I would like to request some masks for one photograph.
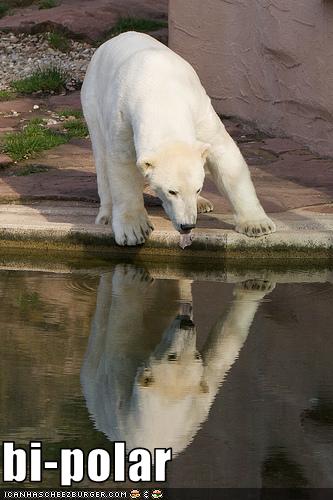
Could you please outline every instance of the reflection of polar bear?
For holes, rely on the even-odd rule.
[[[172,447],[174,455],[181,452],[191,441],[201,425],[206,419],[219,387],[228,371],[236,359],[245,341],[255,313],[260,301],[271,287],[263,281],[259,289],[247,283],[235,286],[235,297],[227,316],[217,320],[201,353],[196,348],[196,330],[188,312],[182,305],[182,314],[178,314],[168,327],[164,329],[166,317],[174,315],[175,298],[164,293],[169,285],[173,294],[178,292],[174,288],[175,282],[158,281],[149,287],[149,277],[143,270],[130,266],[118,265],[113,274],[106,274],[101,277],[98,293],[96,309],[90,340],[81,374],[82,385],[88,408],[98,429],[102,431],[113,441],[126,441],[128,449],[143,447],[152,450],[157,447],[167,448]],[[179,291],[186,290],[186,282],[179,282]],[[163,287],[163,293],[159,292],[159,287]],[[145,313],[148,307],[148,318]]]
[[[113,206],[112,224],[117,244],[125,245],[142,244],[153,228],[145,211],[142,192],[145,178],[162,201],[164,208],[178,231],[188,232],[196,225],[197,211],[211,211],[212,204],[199,196],[204,181],[206,160],[208,169],[221,192],[226,192],[233,207],[236,221],[236,230],[251,236],[259,236],[276,230],[274,224],[265,214],[257,198],[247,166],[237,146],[229,135],[212,107],[211,103],[194,70],[188,63],[165,46],[148,35],[132,32],[128,32],[118,36],[102,45],[95,53],[87,71],[81,94],[84,113],[90,131],[97,172],[98,189],[101,205],[96,222],[107,224],[111,217],[111,198]]]

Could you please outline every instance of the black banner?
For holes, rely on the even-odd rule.
[[[162,499],[167,500],[276,500],[333,500],[333,489],[284,489],[280,488],[272,489],[231,489],[217,488],[197,489],[175,488],[155,489],[143,488],[127,489],[123,488],[115,489],[51,489],[10,488],[6,489],[0,489],[0,499],[28,499],[32,498],[59,499],[69,498],[74,499],[115,499],[146,500],[151,499],[158,500]]]

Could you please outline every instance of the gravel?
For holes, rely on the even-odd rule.
[[[37,68],[50,65],[56,65],[62,68],[68,72],[69,76],[66,86],[68,90],[74,90],[83,79],[89,62],[93,54],[96,49],[85,42],[71,41],[71,49],[67,54],[54,49],[49,46],[47,33],[35,35],[6,33],[0,32],[0,91],[10,87],[10,82],[28,76]]]

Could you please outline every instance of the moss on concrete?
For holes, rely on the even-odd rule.
[[[268,246],[257,246],[234,245],[229,248],[226,239],[222,237],[217,240],[195,241],[192,246],[182,251],[178,246],[178,240],[167,233],[163,236],[159,235],[142,246],[136,247],[120,247],[116,245],[111,231],[107,233],[98,230],[90,231],[65,228],[61,229],[55,228],[40,229],[31,227],[27,229],[5,227],[0,229],[0,248],[8,250],[8,248],[23,249],[27,252],[42,252],[49,251],[74,252],[83,259],[88,255],[96,256],[100,259],[121,258],[139,259],[141,261],[171,261],[177,265],[194,265],[195,263],[215,266],[222,262],[224,266],[232,266],[245,269],[251,268],[260,269],[270,266],[275,268],[300,267],[329,265],[333,264],[333,247],[325,247],[309,243],[302,246],[272,243]]]

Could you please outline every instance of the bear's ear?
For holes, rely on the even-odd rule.
[[[208,143],[204,143],[199,141],[197,143],[197,147],[203,159],[207,159],[206,158],[209,152],[209,148],[212,146]]]
[[[152,172],[154,168],[153,161],[152,159],[147,157],[148,158],[139,158],[136,164],[139,169],[144,177],[147,178],[149,177]]]

